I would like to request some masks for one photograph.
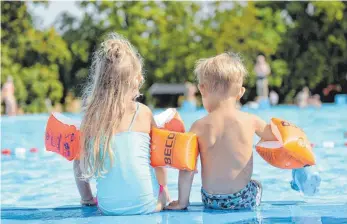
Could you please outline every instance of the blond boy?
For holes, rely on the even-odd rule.
[[[224,53],[214,57],[199,60],[196,65],[195,73],[199,82],[198,86],[201,93],[204,107],[208,112],[208,115],[193,124],[190,131],[196,133],[198,137],[202,172],[201,170],[202,184],[201,195],[205,207],[217,209],[241,209],[254,208],[260,204],[262,192],[262,188],[259,182],[251,179],[253,171],[253,137],[255,133],[265,140],[275,140],[270,128],[266,123],[257,116],[242,112],[236,109],[236,104],[245,92],[245,88],[241,86],[247,73],[246,69],[237,55],[232,53]],[[194,172],[180,171],[178,184],[179,196],[177,201],[174,201],[166,208],[175,210],[184,209],[189,205],[189,198]]]

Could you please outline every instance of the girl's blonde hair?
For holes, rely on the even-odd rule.
[[[86,179],[94,176],[99,177],[105,174],[107,171],[104,164],[106,156],[110,158],[111,165],[113,164],[114,156],[111,147],[111,140],[115,130],[117,129],[124,115],[127,104],[137,97],[143,80],[142,71],[142,59],[135,48],[130,44],[128,40],[115,33],[111,33],[94,54],[91,67],[89,83],[85,89],[83,97],[85,115],[83,117],[81,128],[81,167],[83,175]]]

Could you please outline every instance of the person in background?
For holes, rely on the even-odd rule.
[[[51,100],[48,98],[46,98],[45,101],[46,108],[49,113],[51,113],[53,110],[53,108]]]
[[[15,89],[12,76],[8,76],[7,79],[2,88],[2,101],[3,99],[5,104],[6,110],[6,115],[11,116],[15,116],[17,111],[17,105],[15,95],[14,96]]]
[[[299,107],[303,108],[301,107],[306,107],[308,105],[308,101],[310,96],[310,92],[308,87],[304,87],[302,90],[302,91],[299,92],[296,97],[296,103]]]
[[[279,100],[279,96],[278,96],[277,92],[276,92],[273,90],[271,90],[269,96],[270,101],[271,105],[277,105]]]
[[[321,107],[322,103],[320,99],[320,95],[318,94],[314,94],[313,96],[308,99],[308,104],[316,107]]]
[[[341,92],[342,89],[340,85],[333,84],[329,84],[326,88],[323,89],[323,94],[324,96],[328,96],[332,91]]]
[[[255,72],[257,77],[256,86],[257,92],[257,96],[261,97],[262,98],[268,98],[269,91],[268,88],[268,80],[267,78],[271,71],[269,64],[266,61],[264,56],[263,55],[259,55],[257,58],[256,63],[254,69]]]
[[[181,106],[182,109],[184,110],[195,111],[197,106],[197,100],[195,95],[197,91],[197,90],[196,86],[189,82],[186,82],[185,84],[186,90],[184,100]]]

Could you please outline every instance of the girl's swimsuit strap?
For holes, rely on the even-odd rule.
[[[131,131],[133,124],[137,116],[139,109],[139,104],[137,101],[137,105],[135,113],[131,122],[129,126],[128,132],[129,131]]]

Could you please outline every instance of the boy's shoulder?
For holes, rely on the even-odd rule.
[[[210,134],[215,131],[214,130],[218,129],[218,123],[224,122],[222,118],[222,121],[221,118],[220,114],[212,113],[211,113],[193,123],[192,128],[201,134],[201,135],[206,134]],[[253,114],[241,111],[237,111],[235,115],[236,120],[240,121],[241,122],[248,122],[253,123],[253,122],[258,120],[258,116]]]
[[[246,119],[252,120],[256,118],[257,116],[253,114],[242,111],[238,111],[239,116],[240,116]]]
[[[216,138],[217,130],[214,124],[213,120],[210,115],[208,115],[194,122],[190,130],[190,132],[192,132],[196,134],[198,138],[200,151],[208,148],[216,142]]]
[[[257,115],[241,111],[239,111],[241,120],[244,124],[255,125],[261,120]]]
[[[209,113],[208,115],[202,118],[197,120],[192,124],[191,131],[194,132],[199,135],[204,135],[208,134],[213,127],[213,119]]]

